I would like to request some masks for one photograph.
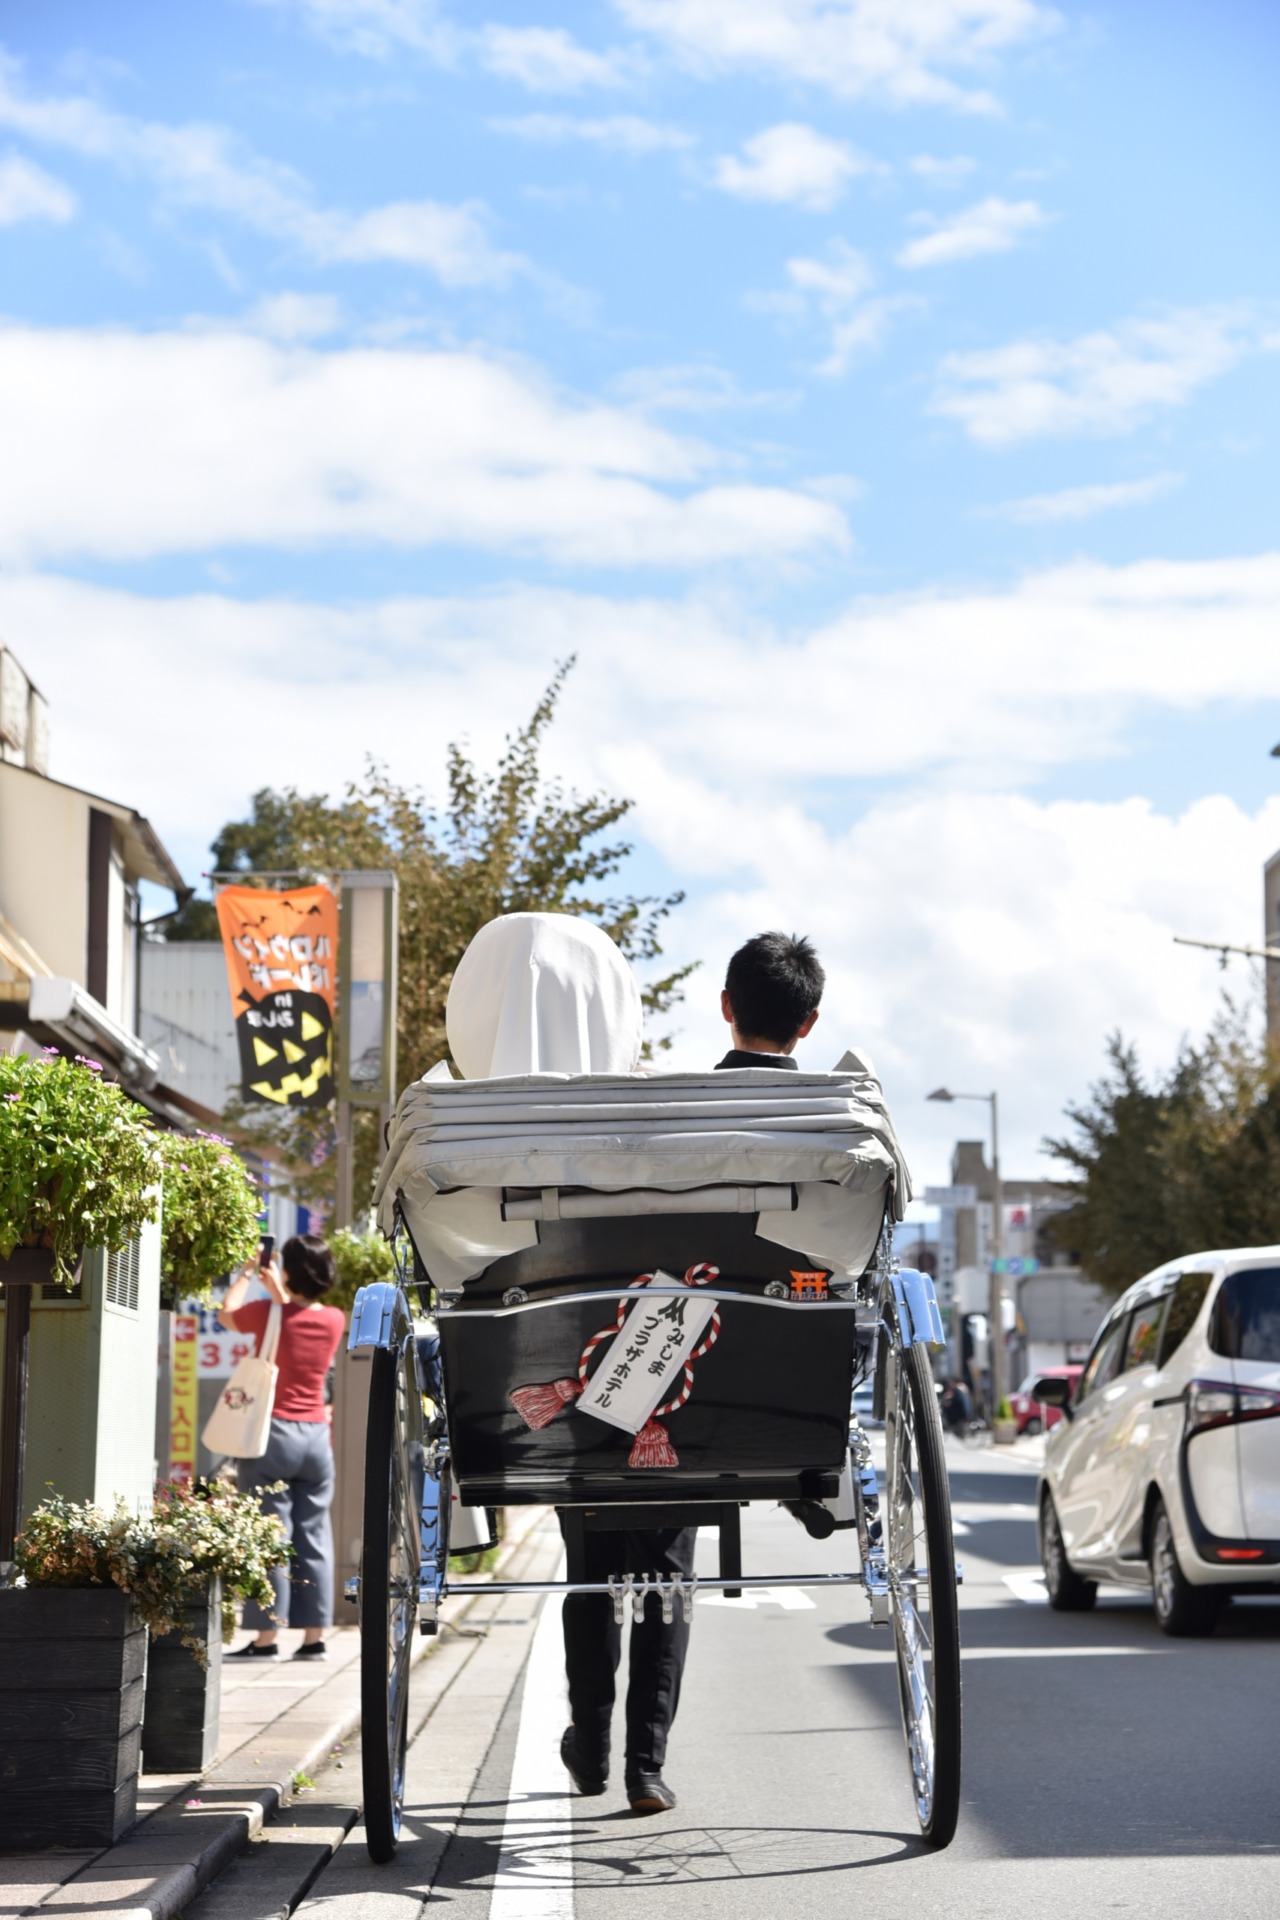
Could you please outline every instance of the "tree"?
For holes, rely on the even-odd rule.
[[[398,1080],[402,1087],[448,1055],[444,1008],[455,968],[475,932],[497,915],[518,910],[578,913],[604,928],[630,960],[648,969],[660,959],[663,922],[684,896],[612,896],[606,885],[632,851],[629,841],[607,837],[634,803],[597,794],[583,798],[541,778],[540,753],[573,659],[560,664],[528,722],[510,737],[492,773],[481,772],[457,742],[447,750],[447,803],[437,811],[419,790],[405,787],[375,760],[339,801],[289,788],[255,793],[250,819],[227,823],[213,843],[214,869],[224,874],[287,871],[301,878],[357,868],[394,869],[400,882]],[[244,1145],[279,1145],[287,1154],[293,1188],[303,1200],[332,1197],[331,1118],[326,1112],[271,1112],[237,1103],[226,1116]],[[642,979],[642,997],[648,1015],[661,1017],[679,1002],[691,966]],[[370,1115],[356,1143],[356,1206],[365,1204],[378,1154]],[[185,910],[169,937],[212,937],[203,918]],[[646,1052],[669,1048],[670,1035],[658,1035]]]
[[[1254,1033],[1248,1014],[1227,1001],[1201,1047],[1184,1046],[1166,1079],[1151,1086],[1143,1077],[1135,1049],[1117,1033],[1108,1041],[1109,1074],[1091,1089],[1088,1103],[1065,1109],[1075,1137],[1045,1140],[1044,1149],[1072,1169],[1075,1177],[1064,1183],[1074,1197],[1072,1206],[1054,1218],[1048,1229],[1060,1245],[1074,1247],[1091,1278],[1117,1294],[1148,1270],[1180,1255],[1221,1247],[1268,1244],[1280,1239],[1280,1055]]]

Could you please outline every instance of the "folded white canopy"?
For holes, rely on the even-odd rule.
[[[527,1075],[499,1079],[454,1081],[444,1066],[407,1088],[399,1103],[376,1193],[380,1226],[389,1235],[398,1203],[432,1277],[444,1287],[460,1285],[502,1255],[536,1243],[536,1227],[528,1220],[502,1220],[502,1189],[588,1189],[614,1194],[639,1188],[681,1193],[699,1187],[796,1185],[799,1197],[794,1212],[760,1214],[756,1233],[842,1272],[861,1273],[874,1249],[887,1195],[899,1219],[911,1194],[910,1176],[878,1080],[860,1056],[848,1054],[833,1073],[751,1068],[688,1074]]]

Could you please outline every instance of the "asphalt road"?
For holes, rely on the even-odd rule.
[[[627,1891],[626,1920],[776,1920],[865,1913],[879,1920],[1025,1920],[1028,1913],[1273,1916],[1280,1907],[1280,1797],[1275,1758],[1280,1702],[1280,1601],[1237,1602],[1212,1641],[1175,1643],[1160,1635],[1142,1598],[1106,1589],[1092,1615],[1056,1616],[1043,1601],[1035,1560],[1032,1457],[955,1447],[950,1454],[958,1552],[964,1564],[965,1777],[960,1832],[944,1854],[924,1851],[915,1832],[887,1629],[871,1629],[860,1590],[788,1593],[731,1603],[701,1594],[667,1776],[680,1797],[674,1813],[641,1820],[629,1815],[620,1776],[603,1799],[568,1799],[556,1749],[565,1717],[556,1607],[513,1598],[492,1607],[487,1631],[413,1743],[406,1841],[391,1867],[369,1866],[358,1826],[298,1910],[308,1920],[414,1920],[426,1904],[463,1920],[618,1920],[618,1894]],[[743,1535],[748,1570],[794,1572],[849,1564],[847,1536],[812,1544],[785,1514],[750,1516]],[[704,1543],[707,1571],[714,1571],[714,1537]]]

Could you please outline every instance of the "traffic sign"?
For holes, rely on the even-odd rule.
[[[1013,1277],[1029,1275],[1039,1272],[1040,1262],[1032,1257],[1003,1257],[992,1261],[992,1272]]]

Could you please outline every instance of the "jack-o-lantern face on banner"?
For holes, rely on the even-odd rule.
[[[325,1105],[334,1095],[333,1015],[338,916],[337,900],[330,889],[319,885],[280,893],[245,887],[226,887],[218,893],[216,903],[227,963],[241,1066],[242,1093],[245,1100],[287,1106]]]

